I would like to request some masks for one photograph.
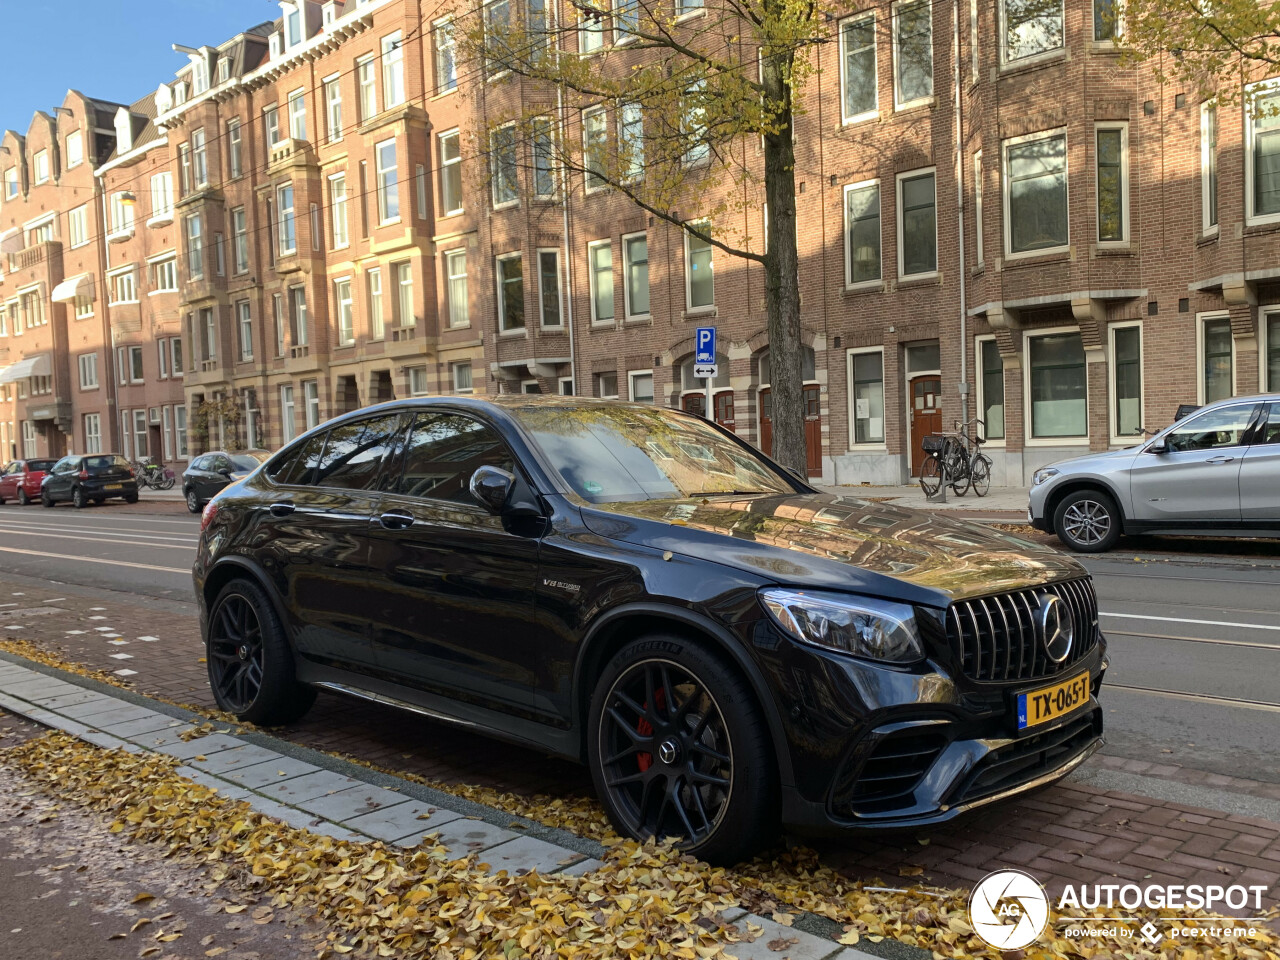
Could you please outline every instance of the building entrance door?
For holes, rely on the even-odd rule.
[[[926,375],[910,379],[908,392],[910,407],[909,413],[911,446],[911,476],[918,477],[926,455],[923,449],[923,438],[942,431],[941,395],[941,383],[939,375]]]
[[[819,384],[805,384],[802,390],[807,474],[811,477],[821,476],[821,463],[822,451],[820,401],[821,388]],[[760,449],[767,455],[772,456],[772,400],[770,387],[759,390],[760,440]]]

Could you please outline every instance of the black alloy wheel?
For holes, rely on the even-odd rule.
[[[767,734],[745,683],[712,655],[681,637],[640,640],[622,651],[605,670],[593,702],[590,753],[592,776],[613,822],[621,833],[637,838],[677,838],[681,849],[712,861],[734,862],[769,839],[776,821],[774,796],[777,788]]]
[[[89,501],[82,487],[76,487],[73,489],[72,500],[73,506],[78,509],[82,509],[88,506]]]
[[[207,635],[206,656],[211,687],[219,707],[246,721],[263,724],[290,723],[305,714],[315,700],[315,690],[296,682],[293,660],[282,629],[269,600],[258,585],[246,580],[234,580],[223,589],[211,611]]]
[[[194,488],[189,488],[186,492],[185,498],[187,507],[190,512],[197,514],[201,512],[201,505],[198,497],[195,492]]]
[[[30,503],[30,499],[24,488],[19,488],[17,499],[19,505],[26,506]]]

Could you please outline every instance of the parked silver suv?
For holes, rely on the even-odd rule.
[[[1045,467],[1035,473],[1029,496],[1029,521],[1038,529],[1053,532],[1070,549],[1098,553],[1111,548],[1122,534],[1161,534],[1280,537],[1280,394],[1231,398],[1205,406],[1135,447],[1084,456]]]

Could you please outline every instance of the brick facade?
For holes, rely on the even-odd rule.
[[[575,177],[563,202],[533,197],[531,170],[521,168],[518,200],[495,204],[481,128],[491,116],[556,99],[514,78],[484,83],[475,65],[444,63],[431,10],[414,0],[306,3],[215,46],[184,49],[192,64],[129,108],[68,95],[69,114],[37,114],[26,134],[6,133],[0,166],[21,169],[19,197],[0,197],[0,225],[22,236],[7,242],[0,302],[34,290],[44,297],[48,326],[0,339],[0,366],[47,354],[53,373],[51,396],[0,402],[0,443],[20,448],[23,421],[36,423],[40,454],[84,447],[84,413],[100,413],[104,448],[138,449],[135,411],[144,411],[148,449],[176,462],[181,407],[193,449],[278,445],[320,418],[413,392],[613,392],[701,410],[702,383],[686,380],[694,326],[715,323],[723,357],[716,416],[752,442],[767,443],[767,341],[762,267],[713,253],[714,305],[689,305],[686,237],[608,190],[587,192]],[[1216,110],[1217,224],[1204,208],[1203,108],[1143,68],[1122,64],[1113,43],[1097,39],[1091,3],[1067,0],[1061,18],[1027,31],[1001,29],[1002,5],[938,3],[915,26],[931,26],[931,85],[905,75],[890,3],[871,4],[863,54],[847,21],[831,22],[834,43],[818,45],[797,128],[797,203],[811,472],[829,482],[899,482],[909,477],[919,436],[966,416],[989,415],[996,482],[1023,484],[1042,463],[1131,441],[1133,427],[1166,425],[1179,404],[1280,386],[1280,325],[1266,309],[1280,303],[1277,226],[1268,184],[1246,175],[1253,141],[1243,109]],[[47,299],[60,280],[91,274],[93,317]],[[66,212],[88,198],[102,234],[72,249]],[[846,119],[845,74],[874,72],[875,99]],[[75,123],[85,128],[87,164],[65,170],[59,144]],[[98,391],[73,384],[79,351],[100,352]],[[137,302],[111,302],[113,270],[135,265]],[[643,248],[648,310],[633,309],[628,267]],[[34,244],[22,227],[49,210],[59,211],[53,240]],[[173,180],[173,212],[155,212],[151,178],[167,171]],[[154,262],[175,250],[178,289],[158,289]],[[112,231],[113,196],[134,195],[132,227]],[[613,303],[591,281],[608,240]],[[51,183],[33,184],[35,153],[48,148],[56,171]],[[762,236],[763,209],[748,203],[735,230]],[[115,367],[143,346],[143,382]],[[121,109],[131,125],[127,144],[90,131],[119,128]],[[500,322],[502,287],[512,294],[510,323]],[[761,165],[758,147],[745,146],[746,162]]]

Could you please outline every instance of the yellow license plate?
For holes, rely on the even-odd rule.
[[[122,489],[122,484],[116,483],[118,484],[106,484],[104,487],[105,490],[117,490]]]
[[[1018,729],[1025,729],[1046,723],[1063,716],[1088,703],[1090,696],[1090,675],[1086,672],[1060,683],[1021,694],[1017,696]]]

